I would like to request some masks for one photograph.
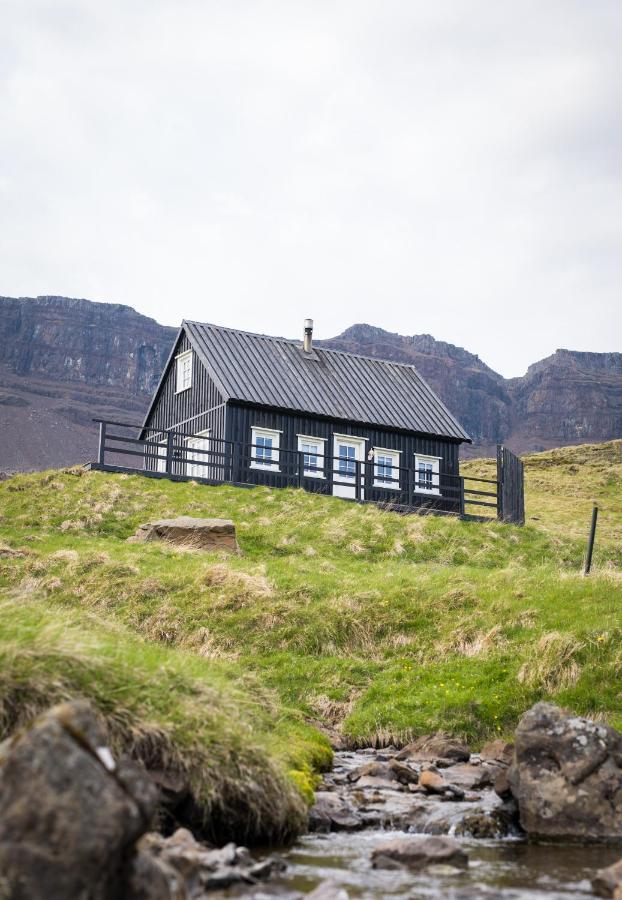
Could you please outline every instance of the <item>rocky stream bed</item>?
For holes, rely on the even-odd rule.
[[[496,744],[501,760],[471,756],[468,762],[444,759],[399,760],[399,751],[370,749],[336,752],[333,770],[326,775],[310,820],[313,830],[282,855],[288,868],[259,890],[247,889],[243,895],[257,900],[273,896],[294,900],[316,890],[318,899],[341,900],[349,898],[494,898],[548,900],[594,896],[591,882],[597,870],[612,864],[622,855],[620,846],[558,842],[531,843],[515,823],[515,807],[495,794],[493,783],[506,769],[510,755],[503,756],[502,745]],[[420,839],[424,847],[429,835],[448,835],[468,857],[467,868],[442,861],[419,866],[401,865],[386,867],[378,864],[383,846]],[[436,781],[436,792],[408,784],[408,773],[437,772],[443,781]],[[213,896],[243,896],[240,892],[226,891]]]
[[[568,714],[550,704],[538,703],[521,718],[514,745],[495,740],[474,755],[460,742],[441,735],[423,737],[404,748],[338,750],[331,771],[325,774],[309,816],[309,831],[291,847],[260,853],[231,843],[218,847],[205,845],[183,827],[164,835],[153,830],[162,797],[149,772],[127,759],[113,759],[101,722],[87,704],[77,702],[52,709],[29,730],[0,745],[0,899],[5,900],[203,900],[242,896],[251,900],[347,900],[351,898],[517,898],[557,900],[598,895],[622,900],[622,739],[622,735],[607,726]]]

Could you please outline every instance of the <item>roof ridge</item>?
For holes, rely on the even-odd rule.
[[[318,351],[372,361],[412,369],[424,380],[414,363],[407,363],[375,356],[348,351],[327,347],[314,345],[313,350]],[[273,341],[278,341],[293,345],[297,343],[298,339],[253,332],[212,323],[184,319],[181,325],[188,324],[198,326],[208,327]],[[333,338],[319,339],[320,340],[333,340]]]

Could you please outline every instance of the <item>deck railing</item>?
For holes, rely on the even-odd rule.
[[[422,472],[415,467],[379,465],[374,458],[357,460],[281,448],[266,448],[250,442],[233,442],[180,429],[164,431],[123,422],[96,419],[100,426],[98,457],[91,467],[105,470],[138,472],[152,477],[164,477],[176,480],[194,480],[209,484],[226,483],[244,486],[262,484],[275,487],[298,487],[312,492],[335,495],[360,502],[369,502],[404,511],[413,510],[492,517],[498,514],[499,485],[496,480],[443,472]],[[196,447],[196,440],[205,440],[206,447]]]

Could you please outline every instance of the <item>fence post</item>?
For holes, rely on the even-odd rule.
[[[297,454],[298,463],[297,474],[297,484],[298,488],[303,488],[304,468],[304,453],[299,451]]]
[[[174,435],[174,431],[167,431],[166,461],[166,474],[173,474],[173,455]]]
[[[100,420],[99,427],[99,439],[98,460],[99,464],[103,466],[105,459],[105,452],[106,430],[106,422]]]
[[[503,486],[504,481],[503,460],[503,446],[498,444],[497,447],[497,519],[504,522]]]
[[[598,507],[595,503],[593,507],[586,557],[584,567],[583,575],[586,576],[590,573],[596,529],[598,513]]]
[[[464,476],[459,476],[459,493],[460,491],[459,502],[460,516],[465,516],[465,481]]]
[[[359,502],[361,499],[361,460],[355,460],[355,499]]]

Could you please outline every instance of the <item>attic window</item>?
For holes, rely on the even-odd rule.
[[[253,426],[252,431],[251,462],[251,468],[267,470],[279,471],[279,457],[280,431]]]
[[[192,349],[180,354],[176,358],[176,394],[189,389],[192,385],[193,354]]]

